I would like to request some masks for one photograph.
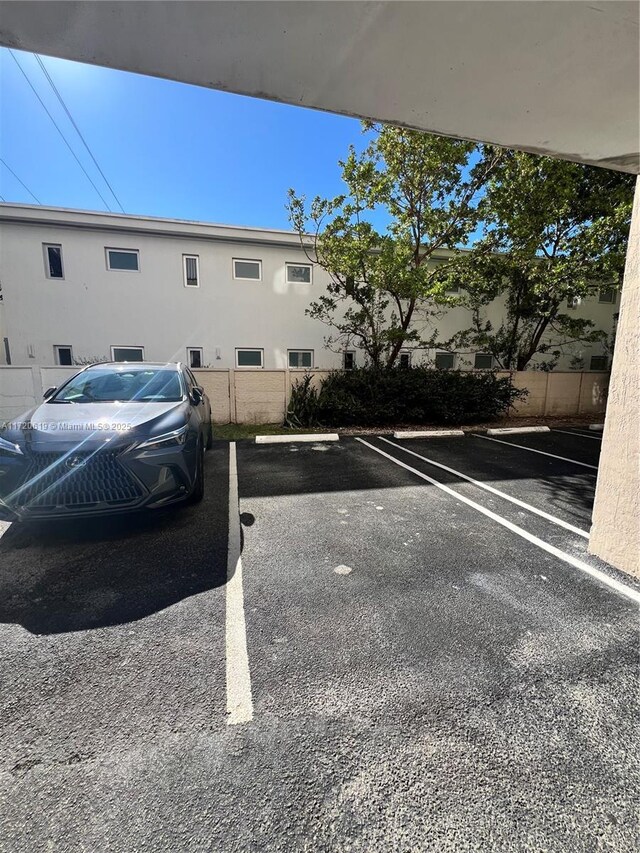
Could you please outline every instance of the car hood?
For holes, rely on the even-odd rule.
[[[188,403],[184,401],[172,402],[127,402],[82,404],[78,403],[43,403],[26,415],[22,421],[12,423],[2,434],[3,438],[34,449],[72,447],[80,444],[93,446],[107,442],[118,444],[129,444],[133,440],[170,431],[184,425],[188,417]]]

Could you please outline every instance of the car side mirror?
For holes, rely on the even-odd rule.
[[[43,395],[43,399],[46,400],[50,398],[57,389],[57,386],[54,386],[47,388]]]
[[[192,389],[190,397],[193,404],[198,406],[203,400],[203,389],[197,386]]]

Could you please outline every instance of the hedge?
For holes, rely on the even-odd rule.
[[[527,394],[526,390],[513,388],[510,377],[497,377],[494,373],[445,370],[437,370],[419,367],[386,369],[361,368],[349,371],[334,371],[321,381],[319,390],[313,387],[311,375],[307,375],[293,387],[286,423],[290,426],[378,426],[408,424],[469,424],[495,419],[506,414],[512,405]]]

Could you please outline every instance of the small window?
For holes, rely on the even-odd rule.
[[[261,280],[262,276],[262,262],[259,260],[233,259],[233,275],[234,279],[247,280]]]
[[[45,273],[48,278],[55,279],[64,279],[63,263],[62,256],[62,246],[59,244],[43,244],[45,260]]]
[[[579,307],[582,301],[581,296],[573,296],[568,299],[567,304],[568,309],[575,309]]]
[[[461,291],[459,285],[451,285],[446,288],[446,293],[451,294],[457,294]]]
[[[351,370],[355,369],[355,351],[345,351],[343,354],[343,370]]]
[[[599,295],[598,299],[599,303],[615,304],[616,298],[616,291],[612,288],[608,288],[599,291]]]
[[[411,351],[405,350],[401,350],[399,354],[399,367],[406,369],[411,367],[412,354]]]
[[[606,371],[608,368],[608,360],[606,356],[602,355],[598,356],[591,356],[590,363],[590,370],[595,371]]]
[[[115,271],[139,271],[139,250],[117,249],[106,248],[107,265],[107,269]]]
[[[115,346],[111,348],[112,360],[116,362],[140,362],[144,361],[144,347],[139,347]]]
[[[306,283],[310,284],[312,281],[312,268],[311,264],[294,264],[286,263],[286,283]]]
[[[302,351],[288,350],[288,362],[289,368],[313,368],[313,351]]]
[[[194,255],[183,255],[183,262],[184,284],[185,287],[199,287],[199,257]]]
[[[64,345],[55,345],[54,348],[55,364],[63,366],[70,366],[73,364],[72,347]]]
[[[454,363],[455,353],[447,352],[437,352],[435,359],[435,365],[436,369],[453,369]]]
[[[188,363],[190,368],[201,368],[203,365],[203,358],[202,356],[203,352],[202,348],[187,348]]]
[[[480,369],[485,370],[492,369],[493,365],[493,356],[488,353],[476,353],[474,361],[474,369]]]
[[[237,367],[242,367],[263,368],[263,349],[236,349],[236,363]]]

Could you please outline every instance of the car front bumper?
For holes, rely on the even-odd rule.
[[[5,515],[19,520],[120,514],[136,510],[157,508],[186,498],[192,489],[196,472],[196,453],[194,443],[187,442],[181,447],[155,449],[123,448],[75,446],[29,448],[22,454],[3,455],[0,461],[0,502]]]

